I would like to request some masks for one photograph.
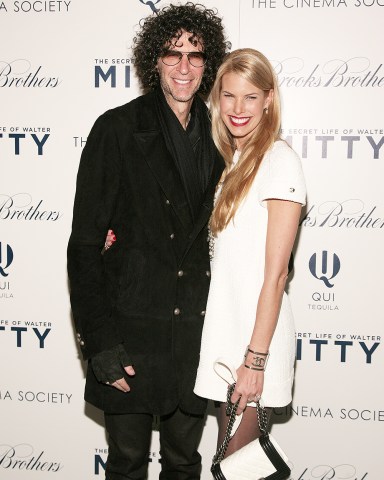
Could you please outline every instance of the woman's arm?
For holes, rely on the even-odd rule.
[[[256,352],[267,353],[275,330],[280,310],[281,302],[288,273],[288,263],[296,236],[302,205],[296,202],[272,199],[267,201],[268,219],[265,258],[265,264],[264,279],[258,302],[255,323],[252,335],[249,342],[249,348]],[[263,390],[264,370],[253,370],[242,365],[237,370],[238,378],[235,390],[231,399],[234,403],[241,396],[238,413],[243,411],[249,400],[253,401],[257,397],[261,396]],[[248,353],[245,364],[250,365],[255,354]],[[243,345],[245,350],[247,345]]]

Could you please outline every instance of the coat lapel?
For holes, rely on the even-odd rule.
[[[192,230],[193,223],[180,176],[171,154],[167,150],[165,143],[160,130],[138,132],[134,133],[134,138],[146,161],[158,182],[164,194],[169,201],[184,228],[188,231]]]
[[[203,203],[196,221],[192,231],[188,238],[189,238],[189,241],[183,255],[182,260],[183,261],[191,246],[200,232],[204,228],[208,221],[212,212],[214,198],[216,187],[219,181],[224,168],[224,162],[218,153],[217,153],[211,175],[205,195]]]

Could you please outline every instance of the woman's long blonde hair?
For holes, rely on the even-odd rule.
[[[228,54],[218,71],[214,85],[210,95],[210,106],[212,121],[212,131],[213,139],[220,153],[224,159],[226,167],[223,173],[223,180],[221,193],[218,198],[210,220],[210,228],[213,234],[216,234],[225,228],[234,216],[241,202],[248,193],[264,155],[279,137],[280,127],[280,100],[276,77],[272,66],[264,55],[254,49],[247,48],[236,50]],[[223,76],[228,73],[236,73],[267,94],[272,90],[273,94],[268,107],[268,112],[264,111],[258,127],[242,149],[239,160],[235,167],[231,169],[233,156],[236,149],[235,141],[222,119],[220,112],[220,98]]]

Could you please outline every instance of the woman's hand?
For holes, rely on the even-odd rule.
[[[247,368],[242,364],[237,370],[237,380],[235,390],[231,397],[231,402],[235,404],[240,397],[240,400],[237,411],[238,415],[244,411],[248,403],[258,401],[261,397],[263,391],[264,375],[264,370],[254,370]]]
[[[116,240],[116,237],[112,229],[108,230],[108,231],[105,243],[105,248],[107,249],[111,247]]]
[[[109,229],[107,233],[107,234],[104,246],[101,253],[104,254],[104,252],[110,248],[116,240],[116,237],[113,231],[114,230]]]

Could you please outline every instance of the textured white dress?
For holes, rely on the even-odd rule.
[[[227,363],[237,369],[242,363],[245,349],[250,341],[255,321],[258,300],[263,281],[268,213],[265,201],[269,199],[282,199],[305,204],[306,188],[300,158],[284,141],[277,141],[264,157],[250,190],[237,211],[233,221],[215,238],[214,255],[211,265],[211,282],[202,337],[200,359],[194,391],[197,395],[222,402],[226,401],[227,384],[213,369],[214,362],[219,358],[225,358]],[[294,373],[295,347],[295,335],[294,322],[288,297],[284,292],[280,313],[270,347],[270,354],[265,372],[262,399],[264,405],[270,407],[280,407],[289,404],[292,398],[292,388]],[[238,159],[239,153],[235,151],[234,164]]]

